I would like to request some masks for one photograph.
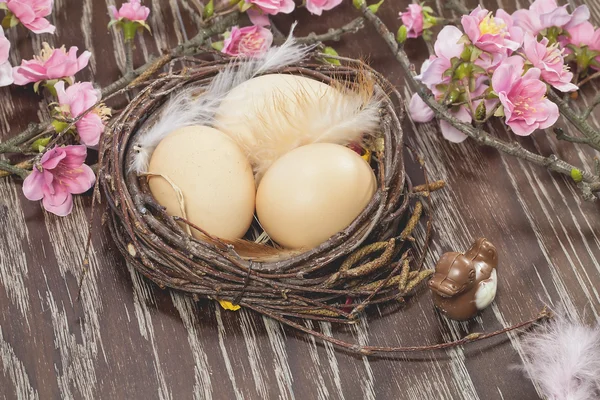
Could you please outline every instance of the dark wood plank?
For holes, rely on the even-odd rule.
[[[367,359],[344,353],[247,311],[225,312],[209,300],[196,303],[179,294],[161,290],[127,267],[112,243],[107,231],[98,225],[94,231],[92,264],[79,302],[75,300],[90,200],[78,199],[73,215],[60,219],[43,212],[38,204],[23,199],[20,182],[0,180],[0,220],[3,239],[0,243],[0,398],[74,398],[243,399],[254,398],[315,399],[537,399],[535,388],[512,366],[520,364],[518,336],[439,353]],[[373,344],[424,344],[459,338],[470,332],[497,329],[535,314],[544,302],[563,306],[589,321],[599,321],[600,299],[597,290],[600,278],[599,204],[583,203],[567,179],[472,144],[453,145],[443,140],[435,123],[416,126],[407,120],[405,128],[409,142],[426,157],[432,176],[448,181],[449,188],[435,196],[436,216],[434,250],[428,259],[430,266],[442,252],[467,246],[473,237],[485,235],[501,249],[500,286],[497,302],[477,319],[467,323],[450,322],[437,314],[426,291],[401,308],[389,306],[373,311],[355,328],[340,328],[321,323],[321,329],[346,339]],[[53,21],[58,27],[57,35],[31,36],[21,29],[9,33],[14,44],[13,63],[38,51],[42,41],[89,49],[95,54],[89,68],[77,77],[92,80],[104,86],[121,74],[125,65],[123,45],[114,32],[108,32],[106,7],[115,1],[56,0]],[[142,63],[161,48],[172,47],[197,31],[191,0],[145,0],[152,8],[153,37],[146,35],[136,51],[136,63]],[[31,120],[48,117],[48,105],[28,88],[0,88],[0,124],[4,138],[22,129]],[[365,58],[410,97],[401,72],[387,48],[369,27],[335,45],[340,54]],[[295,18],[299,20],[298,36],[350,21],[355,15],[349,2],[320,18],[310,18],[304,10],[276,20],[279,28],[285,32]],[[547,154],[554,151],[576,163],[591,159],[594,154],[567,143],[557,143],[542,131],[520,141],[524,146]],[[379,11],[390,26],[399,26],[397,15],[409,2],[389,0]],[[428,56],[422,42],[409,43],[410,54],[418,64]],[[489,8],[527,6],[524,2],[484,1]],[[594,20],[600,22],[600,7],[588,1]],[[495,134],[508,138],[505,128],[495,124]],[[419,170],[411,164],[410,175],[418,180]],[[585,92],[588,96],[599,89],[594,85]]]

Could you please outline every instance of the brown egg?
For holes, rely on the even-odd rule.
[[[377,182],[372,169],[357,153],[341,145],[320,143],[300,147],[286,154],[276,161],[266,173],[259,186],[256,201],[257,216],[262,226],[274,241],[287,248],[300,249],[311,249],[326,241],[333,235],[348,227],[364,209],[373,197],[377,187]]]
[[[152,155],[149,165],[149,173],[163,175],[151,177],[149,181],[150,190],[159,204],[165,206],[169,215],[183,216],[183,211],[176,191],[168,180],[178,187],[183,195],[185,211],[188,219],[209,233],[221,238],[231,240],[243,237],[252,222],[255,204],[255,182],[250,164],[238,146],[228,137],[218,130],[203,126],[191,126],[178,129],[161,141]],[[198,238],[203,237],[199,231],[192,230],[193,235]]]

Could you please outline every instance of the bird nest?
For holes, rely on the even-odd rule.
[[[359,61],[339,58],[341,66],[318,62],[318,55],[313,55],[311,60],[268,73],[297,74],[327,83],[337,80],[353,87],[365,72],[374,80],[376,94],[382,96],[379,137],[371,142],[372,163],[379,187],[369,204],[351,225],[314,249],[284,258],[247,258],[239,255],[235,246],[210,236],[205,240],[194,239],[181,224],[202,230],[183,218],[169,216],[151,195],[147,179],[129,171],[127,167],[134,156],[136,139],[149,128],[170,96],[188,88],[205,86],[232,61],[220,57],[215,61],[204,61],[198,58],[187,58],[171,62],[169,72],[145,77],[140,91],[113,121],[101,143],[99,179],[108,204],[107,222],[116,244],[129,263],[145,276],[163,288],[172,288],[199,298],[218,300],[223,305],[250,309],[311,333],[298,319],[320,320],[343,323],[351,322],[369,305],[401,300],[430,275],[430,270],[423,270],[422,266],[431,228],[428,220],[423,241],[419,247],[411,234],[427,211],[420,199],[428,198],[430,185],[413,188],[405,173],[405,168],[402,122],[404,115],[401,96],[385,78]],[[173,72],[177,65],[182,65],[180,72]]]

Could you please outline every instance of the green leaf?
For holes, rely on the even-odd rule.
[[[214,49],[218,51],[222,51],[224,47],[224,42],[222,41],[219,41],[211,43],[211,47]]]
[[[502,106],[501,106],[494,112],[494,116],[499,117],[504,117],[505,115],[504,111],[504,107]]]
[[[35,140],[31,146],[32,150],[39,153],[43,152],[46,147],[51,140],[53,136],[46,136],[48,137],[43,137],[36,140]]]
[[[422,11],[429,14],[433,14],[434,12],[434,11],[431,7],[427,6],[423,6],[422,9]]]
[[[205,6],[202,15],[203,19],[205,19],[205,20],[213,16],[214,12],[214,0],[210,0]]]
[[[427,13],[423,13],[423,20],[424,24],[423,25],[423,29],[429,29],[432,27],[437,25],[438,24],[438,20],[437,18],[432,16]]]
[[[241,12],[245,12],[252,7],[252,3],[248,3],[243,0],[241,0],[238,4],[238,6]]]
[[[362,6],[366,4],[366,0],[353,0],[353,4],[356,9],[361,9]]]
[[[396,39],[398,43],[404,43],[407,39],[407,28],[405,25],[401,25],[397,33]]]
[[[378,3],[368,6],[368,9],[374,13],[375,14],[377,13],[380,7],[384,2],[386,0],[380,0]]]
[[[471,42],[468,36],[469,35],[464,34],[459,40],[457,43],[458,44],[471,44]]]
[[[472,49],[470,61],[473,62],[479,58],[483,52],[482,50],[474,46],[472,46]]]
[[[577,183],[583,181],[583,177],[582,173],[579,169],[575,168],[574,167],[571,171],[571,176],[573,180]]]
[[[328,55],[337,56],[339,56],[338,55],[337,51],[333,48],[328,46],[323,49],[323,53]],[[340,61],[336,59],[332,58],[324,58],[325,61],[333,65],[341,65]]]
[[[472,61],[471,58],[472,52],[474,47],[472,46],[464,46],[463,52],[461,53],[460,57],[464,62]]]
[[[461,63],[455,70],[454,75],[454,79],[460,80],[466,78],[471,77],[472,75],[473,68],[473,64],[469,63]]]
[[[48,91],[52,96],[57,97],[57,92],[55,88],[55,84],[60,80],[58,79],[51,79],[53,80],[48,80],[44,81],[43,85]]]
[[[67,122],[57,120],[53,120],[52,123],[52,125],[57,133],[60,133],[66,130],[69,125]]]

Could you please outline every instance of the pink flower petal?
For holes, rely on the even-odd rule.
[[[24,180],[23,185],[23,192],[25,196],[28,200],[35,201],[41,200],[44,196],[43,191],[44,179],[43,174],[34,168],[30,175]]]
[[[89,113],[79,121],[76,124],[77,131],[79,134],[82,143],[88,147],[97,146],[99,142],[101,136],[104,131],[105,126],[101,118],[97,114],[93,113]]]
[[[434,117],[434,113],[431,109],[422,99],[417,93],[414,93],[409,104],[409,111],[411,119],[415,122],[423,123],[431,121]]]
[[[441,131],[445,139],[451,142],[456,143],[461,143],[469,137],[454,127],[448,122],[444,120],[440,120],[440,125]],[[472,117],[464,106],[462,106],[456,111],[452,111],[453,116],[463,122],[468,123],[472,122]]]
[[[65,216],[69,215],[72,211],[73,207],[73,198],[71,194],[65,192],[66,196],[62,202],[57,201],[61,198],[54,195],[44,196],[42,204],[47,211],[52,213],[58,216]]]

